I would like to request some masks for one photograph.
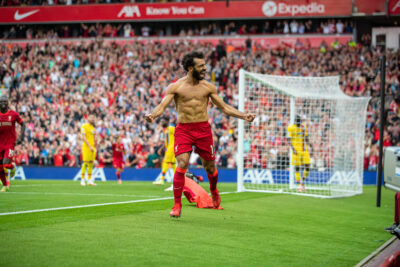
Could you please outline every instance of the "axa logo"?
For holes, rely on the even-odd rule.
[[[23,13],[19,13],[19,10],[16,11],[14,15],[14,19],[18,21],[30,16],[40,11],[38,8],[37,10],[33,10],[28,12]]]
[[[118,16],[119,18],[123,16],[126,18],[135,17],[141,17],[141,14],[138,6],[136,5],[132,5],[128,6],[124,6],[118,14]]]

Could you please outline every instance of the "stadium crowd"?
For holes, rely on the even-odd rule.
[[[17,147],[16,160],[18,164],[63,165],[74,166],[79,164],[81,147],[80,126],[88,114],[95,114],[97,132],[99,136],[98,159],[100,165],[111,165],[111,145],[115,136],[122,136],[127,153],[126,165],[138,168],[147,167],[158,167],[162,156],[163,136],[159,121],[149,125],[144,119],[144,115],[154,108],[154,103],[159,103],[168,84],[185,75],[179,61],[185,53],[191,50],[204,51],[209,71],[207,79],[215,84],[221,98],[228,103],[237,107],[238,101],[238,69],[244,68],[252,72],[282,75],[319,76],[340,75],[340,81],[343,91],[350,96],[371,96],[366,127],[365,152],[365,169],[374,170],[377,164],[377,152],[379,113],[378,98],[380,86],[379,60],[380,50],[363,45],[321,44],[321,48],[312,48],[299,42],[293,47],[283,44],[272,50],[264,50],[257,46],[247,50],[243,49],[228,52],[223,41],[217,45],[185,42],[163,44],[156,42],[143,43],[134,41],[124,44],[97,42],[86,42],[65,44],[54,41],[45,45],[29,44],[24,48],[1,44],[0,49],[0,80],[4,89],[10,91],[12,107],[19,111],[27,125],[25,141]],[[384,146],[400,145],[399,53],[389,51],[387,55],[386,92],[387,119]],[[216,166],[234,168],[237,146],[237,120],[225,116],[210,104],[209,114],[217,152]],[[164,115],[170,118],[171,123],[175,123],[174,107],[170,106]],[[267,165],[270,159],[260,151],[257,161]],[[190,163],[192,167],[200,164],[198,157],[193,153]],[[285,154],[289,151],[283,134],[280,140]],[[252,149],[254,145],[249,139],[245,141],[245,151]],[[277,162],[271,162],[272,166],[276,166]]]
[[[309,20],[302,20],[266,21],[262,22],[258,21],[248,22],[223,21],[219,22],[201,22],[194,26],[192,23],[188,23],[182,22],[178,24],[164,23],[165,24],[153,23],[105,23],[53,25],[23,25],[25,24],[6,26],[1,27],[3,39],[41,39],[45,38],[52,39],[58,38],[99,37],[122,37],[126,38],[138,36],[194,36],[217,35],[234,35],[257,34],[310,34],[314,33],[325,34],[340,34],[353,32],[353,26],[351,21],[342,19],[316,20],[307,19]]]

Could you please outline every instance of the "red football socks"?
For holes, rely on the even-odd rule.
[[[175,206],[181,206],[181,201],[183,189],[185,182],[185,177],[186,169],[184,169],[177,167],[173,178],[173,182],[174,202]]]
[[[116,172],[117,179],[120,180],[121,179],[121,175],[120,172]]]
[[[3,169],[0,169],[0,178],[2,182],[3,186],[7,186],[7,182],[4,171]]]
[[[14,165],[11,163],[9,164],[4,164],[3,167],[9,169],[14,169]]]
[[[215,170],[213,174],[211,174],[207,173],[208,178],[210,186],[210,191],[213,192],[217,189],[218,177],[218,172],[216,168],[215,169]]]

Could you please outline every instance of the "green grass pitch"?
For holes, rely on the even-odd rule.
[[[0,243],[1,247],[0,266],[281,266],[353,266],[393,236],[382,230],[393,223],[394,205],[394,192],[384,189],[382,193],[382,208],[376,208],[376,187],[366,186],[362,195],[348,198],[332,199],[322,199],[282,194],[250,193],[232,193],[222,195],[222,205],[226,210],[198,209],[183,198],[182,218],[176,219],[168,217],[173,199],[155,200],[159,198],[171,197],[173,193],[162,190],[170,185],[155,186],[148,182],[126,182],[119,186],[116,182],[99,182],[97,187],[80,187],[79,182],[65,181],[28,180],[12,182],[11,192],[0,194]],[[131,203],[46,211],[34,213],[3,215],[9,212],[79,206],[93,204],[133,201],[139,201]],[[236,184],[222,183],[218,185],[221,192],[235,192]]]

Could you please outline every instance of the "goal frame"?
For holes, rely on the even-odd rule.
[[[246,189],[244,182],[244,174],[245,170],[244,165],[244,147],[245,125],[244,120],[238,120],[238,139],[237,162],[237,192],[254,192],[277,193],[291,194],[321,198],[330,198],[354,196],[358,194],[362,194],[362,181],[363,171],[362,169],[361,182],[361,192],[352,191],[347,193],[345,192],[338,195],[324,195],[304,193],[289,192],[264,189]],[[239,69],[239,78],[238,82],[239,88],[238,107],[239,111],[245,112],[245,101],[246,75],[251,75],[253,79],[261,83],[268,84],[268,83],[252,75],[253,74],[257,75],[257,73],[248,72],[243,69]],[[282,93],[290,97],[290,124],[294,124],[296,113],[296,96],[290,94],[286,92]],[[293,165],[289,163],[289,188],[292,189],[296,188],[295,177],[295,169]],[[290,147],[289,158],[290,162],[292,162],[292,152]],[[325,100],[334,98],[329,97],[325,98],[320,98]],[[353,98],[349,96],[345,95],[348,100]],[[364,137],[361,143],[364,148]],[[277,89],[271,84],[271,88]],[[365,98],[368,103],[369,98]],[[367,110],[367,104],[366,106],[364,112]],[[278,89],[278,91],[282,91]]]

